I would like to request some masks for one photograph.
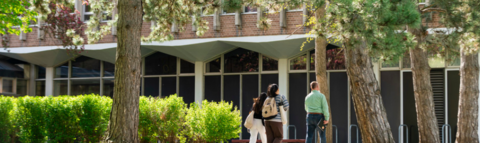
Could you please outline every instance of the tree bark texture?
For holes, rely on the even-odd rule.
[[[395,141],[392,135],[391,129],[388,121],[386,111],[383,105],[380,88],[375,76],[365,40],[355,45],[347,45],[346,50],[346,59],[347,73],[350,81],[350,87],[356,115],[363,142],[368,143],[394,143]]]
[[[142,0],[118,0],[118,12],[119,14],[117,28],[117,37],[118,41],[117,43],[115,69],[115,85],[114,90],[113,103],[108,127],[105,139],[105,142],[125,142],[134,143],[139,142],[138,134],[139,114],[139,98],[140,86],[141,64],[141,52],[140,48],[141,40],[142,15],[143,11],[142,4]]]
[[[426,34],[423,29],[413,29],[412,32],[415,36],[418,43],[413,49],[410,49],[411,67],[413,80],[414,90],[414,94],[416,107],[418,128],[419,134],[419,139],[420,143],[437,143],[441,142],[440,140],[438,124],[435,112],[433,97],[433,94],[430,77],[430,71],[431,69],[428,63],[428,57],[427,52],[420,48],[420,44],[426,41]]]
[[[330,107],[330,96],[327,73],[326,64],[327,63],[326,59],[326,48],[328,44],[327,39],[324,37],[320,37],[315,39],[315,66],[316,80],[319,84],[320,92],[324,94],[328,103],[328,107]],[[332,121],[332,116],[330,113],[330,117],[329,122],[326,129],[326,135],[327,143],[331,143],[333,142],[332,129],[333,119]],[[327,4],[324,4],[323,6],[317,9],[316,8],[315,15],[316,19],[320,19],[324,17],[326,10],[326,8],[325,10]],[[321,26],[319,22],[317,26]],[[329,112],[331,113],[331,109],[329,108]]]
[[[459,104],[457,124],[457,132],[456,143],[479,143],[478,134],[478,109],[479,87],[479,72],[478,53],[466,55],[462,48],[461,53],[461,58],[460,77],[461,75],[460,83]]]

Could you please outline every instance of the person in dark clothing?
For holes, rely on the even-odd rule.
[[[262,141],[262,143],[266,143],[267,141],[265,129],[264,124],[264,120],[262,114],[262,110],[263,104],[267,97],[267,94],[263,92],[259,95],[259,97],[255,99],[254,100],[254,106],[253,104],[252,110],[254,113],[254,120],[253,125],[250,129],[250,135],[251,133],[250,139],[250,143],[256,143],[258,133],[260,133],[260,137]]]

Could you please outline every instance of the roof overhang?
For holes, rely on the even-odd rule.
[[[246,49],[261,53],[270,57],[279,59],[282,58],[291,58],[302,52],[301,47],[303,45],[303,50],[313,49],[315,45],[315,41],[305,42],[307,37],[302,34],[298,35],[285,35],[263,36],[240,37],[218,38],[190,39],[175,40],[163,42],[142,43],[141,48],[142,56],[148,55],[157,51],[178,57],[190,61],[206,61],[216,56],[240,47]],[[48,46],[44,47],[31,47],[9,48],[5,50],[0,50],[0,54],[20,60],[46,67],[56,66],[74,57],[70,54],[61,46]],[[92,58],[114,63],[116,56],[117,43],[106,43],[104,44],[97,44],[85,45],[85,50],[79,54]],[[339,43],[335,43],[331,45],[339,46]]]

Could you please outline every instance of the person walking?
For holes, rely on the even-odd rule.
[[[262,92],[259,96],[258,98],[254,99],[254,103],[252,109],[253,112],[254,110],[254,120],[253,125],[250,129],[250,143],[256,143],[257,139],[257,135],[260,134],[260,136],[262,143],[267,143],[266,131],[265,130],[264,124],[264,120],[262,116],[262,110],[263,104],[267,97],[267,94],[264,92]]]
[[[317,128],[318,124],[322,119],[324,123],[324,124],[328,124],[329,116],[330,116],[329,112],[328,105],[325,95],[320,92],[319,86],[317,82],[313,81],[310,85],[311,91],[312,89],[311,93],[306,96],[305,101],[305,109],[307,113],[307,117],[306,122],[307,130],[306,143],[312,143],[312,141],[315,136],[315,129]],[[325,132],[324,130],[320,130],[320,137],[321,143],[326,143]]]
[[[270,84],[268,88],[267,95],[267,99],[270,98],[274,98],[276,103],[276,106],[278,114],[269,118],[265,118],[265,126],[267,137],[267,143],[281,143],[283,138],[283,127],[280,110],[288,111],[289,105],[289,104],[285,96],[279,94],[279,90],[278,85],[274,84]],[[279,106],[283,106],[283,109],[279,109]]]

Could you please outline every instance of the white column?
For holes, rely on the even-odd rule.
[[[373,69],[376,79],[380,87],[380,77],[381,79],[380,72],[380,65],[381,67],[380,62],[373,62],[372,60]]]
[[[34,64],[30,64],[29,82],[27,83],[29,84],[28,88],[28,92],[27,94],[31,96],[37,96],[35,95],[36,93],[36,80],[35,82],[36,77],[36,73],[37,69],[35,68],[37,68]]]
[[[204,98],[204,62],[200,61],[196,61],[198,62],[195,62],[195,102],[199,103],[200,105]]]
[[[54,91],[53,92],[54,83],[53,85],[54,72],[55,68],[53,67],[46,67],[46,71],[45,84],[45,96],[52,96]]]
[[[288,78],[288,59],[279,59],[278,62],[279,79],[278,81],[279,91],[281,95],[285,95],[288,100],[289,100],[288,89],[289,85]],[[287,125],[284,125],[283,128],[284,135],[284,139],[286,139],[289,137],[288,134],[288,125],[290,124],[289,119],[289,111],[286,112],[288,121]]]
[[[479,134],[480,137],[480,127],[478,132]],[[478,120],[480,126],[480,118],[478,118],[479,122]],[[480,61],[480,56],[478,56],[479,58],[479,63]],[[479,100],[479,104],[480,102],[480,98],[477,100]],[[479,116],[480,114],[480,109],[479,111]],[[480,89],[480,85],[479,83],[479,87]],[[478,105],[480,106],[480,104]],[[479,76],[479,78],[480,78],[480,77]],[[479,107],[479,108],[480,108],[480,107]]]

